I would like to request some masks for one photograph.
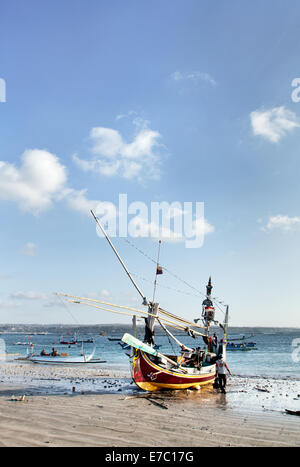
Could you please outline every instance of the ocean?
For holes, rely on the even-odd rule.
[[[39,354],[43,348],[48,352],[54,347],[60,352],[66,352],[70,355],[80,355],[82,345],[59,345],[63,329],[42,328],[48,334],[39,334],[35,328],[35,333],[29,334],[28,327],[21,332],[0,332],[0,355],[4,355],[6,350],[10,355],[1,358],[0,367],[0,383],[14,391],[19,387],[23,394],[71,394],[75,385],[76,392],[87,393],[120,392],[124,395],[135,394],[140,391],[131,380],[129,359],[118,340],[109,340],[109,338],[119,339],[126,332],[132,333],[130,326],[101,326],[77,328],[77,340],[93,339],[94,343],[83,344],[84,353],[89,354],[96,345],[95,357],[106,363],[90,363],[83,365],[38,365],[18,359],[26,354],[27,345],[17,345],[28,341],[33,343],[35,353]],[[282,416],[286,409],[298,411],[300,407],[300,329],[264,328],[230,328],[228,337],[237,338],[243,336],[251,336],[250,340],[256,343],[256,350],[244,351],[227,351],[226,359],[233,376],[229,378],[226,397],[210,387],[203,389],[200,394],[189,394],[190,399],[196,404],[216,404],[223,410],[230,408],[246,413],[259,413],[272,412]],[[155,341],[161,352],[167,354],[178,353],[178,346],[167,337],[157,331]],[[202,338],[195,339],[177,334],[177,338],[189,347],[203,347]],[[73,334],[67,334],[68,327],[63,327],[64,340],[73,340]],[[143,328],[139,328],[138,337],[143,340]],[[107,335],[100,335],[101,328]]]
[[[229,338],[237,338],[245,335],[248,340],[256,343],[256,350],[244,351],[227,351],[226,359],[232,373],[237,376],[262,377],[300,380],[300,329],[294,328],[229,328]],[[77,340],[93,339],[94,344],[87,343],[83,345],[84,352],[89,354],[96,345],[95,358],[103,360],[107,363],[96,365],[106,368],[123,371],[129,371],[129,358],[118,342],[109,340],[109,338],[121,338],[125,332],[131,332],[131,326],[103,325],[105,336],[100,335],[98,326],[93,330],[91,326],[88,333],[77,332]],[[0,337],[2,341],[2,349],[5,342],[7,354],[19,354],[6,357],[9,361],[26,354],[27,345],[18,345],[19,342],[24,343],[33,342],[35,353],[39,354],[44,347],[47,352],[54,347],[60,352],[66,352],[70,355],[79,355],[81,351],[81,345],[59,345],[62,335],[57,333],[40,334],[1,332]],[[160,346],[159,351],[163,353],[173,354],[178,353],[178,346],[166,336],[157,332],[155,343]],[[186,345],[190,347],[203,347],[202,338],[194,339],[185,335],[178,335],[177,338]],[[143,328],[138,328],[138,337],[143,340]],[[64,340],[72,341],[73,335],[64,334]],[[47,328],[45,327],[43,332],[47,332]],[[94,366],[91,362],[88,366]]]

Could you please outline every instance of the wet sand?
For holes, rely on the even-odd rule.
[[[189,401],[167,400],[158,396],[146,397],[133,397],[114,394],[53,396],[27,396],[24,401],[11,401],[9,395],[2,392],[0,398],[0,414],[1,446],[71,446],[143,447],[212,446],[300,446],[300,438],[299,421],[296,417],[265,414],[264,416],[250,414],[242,416],[236,412],[224,410],[219,407],[206,407],[196,406]],[[220,395],[220,403],[222,406],[222,399],[227,396]]]
[[[50,367],[35,365],[0,365],[0,414],[1,446],[57,446],[153,447],[166,447],[233,446],[300,446],[300,417],[285,414],[281,411],[263,411],[260,398],[271,394],[263,391],[257,391],[259,410],[253,410],[251,405],[240,410],[232,401],[235,394],[239,394],[243,397],[249,398],[232,380],[228,386],[228,394],[222,395],[211,389],[203,390],[199,393],[195,391],[178,391],[174,394],[164,393],[150,394],[138,391],[128,378],[100,374],[98,369]],[[90,378],[90,385],[86,386],[86,378]]]

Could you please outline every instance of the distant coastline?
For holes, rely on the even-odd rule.
[[[4,323],[0,325],[0,334],[12,333],[16,334],[43,333],[65,334],[69,332],[77,333],[75,332],[86,333],[99,333],[102,331],[109,332],[110,334],[119,333],[123,331],[126,332],[132,328],[132,324],[120,324],[116,323],[108,324],[81,324],[83,325],[75,324],[21,324],[23,323],[15,324]],[[267,333],[279,331],[282,332],[289,332],[293,330],[300,330],[300,327],[290,326],[290,327],[268,326],[231,326],[229,329],[229,334],[260,333]],[[143,331],[145,326],[142,324],[137,326]],[[215,328],[217,331],[218,327]]]

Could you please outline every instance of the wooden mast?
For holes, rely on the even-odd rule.
[[[118,259],[129,278],[137,291],[143,299],[143,305],[148,305],[148,316],[145,320],[145,341],[151,345],[155,342],[153,340],[155,319],[158,314],[159,308],[159,303],[152,303],[147,301],[146,297],[137,285],[127,268],[111,241],[109,237],[105,231],[99,220],[91,209],[91,213],[95,220],[97,224],[100,228],[104,236],[108,242]]]
[[[156,268],[155,278],[154,283],[153,298],[152,303],[149,303],[148,308],[148,317],[145,321],[146,328],[145,333],[145,340],[148,344],[152,345],[154,344],[154,340],[153,338],[154,334],[154,330],[156,318],[158,316],[159,308],[159,303],[154,303],[157,283],[157,276],[159,273],[159,262],[160,254],[161,240],[159,240],[158,254]]]
[[[156,288],[157,284],[157,276],[159,273],[159,262],[160,254],[161,240],[159,240],[158,254],[156,268],[155,278],[154,285],[153,298],[152,302],[154,303],[155,297]]]

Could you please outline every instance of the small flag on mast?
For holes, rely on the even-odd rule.
[[[158,275],[163,274],[163,268],[161,266],[157,265],[156,275],[157,274]]]

